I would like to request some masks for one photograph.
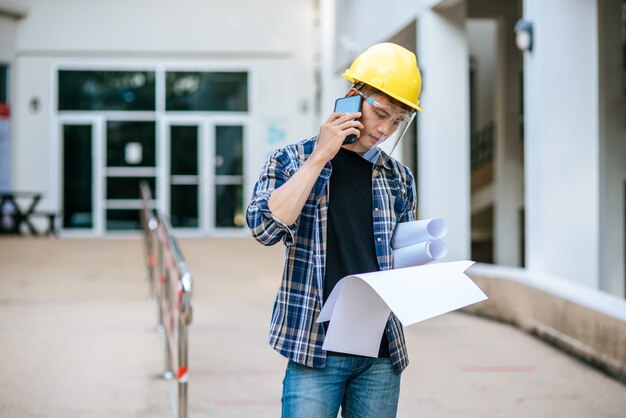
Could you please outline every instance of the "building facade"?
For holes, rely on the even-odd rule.
[[[9,182],[14,190],[44,192],[39,208],[60,212],[62,234],[95,236],[139,229],[139,182],[146,180],[151,187],[155,206],[169,215],[173,225],[180,233],[211,235],[246,234],[242,213],[258,172],[269,151],[294,139],[314,135],[314,102],[315,10],[311,2],[274,1],[259,3],[246,1],[220,2],[188,0],[174,4],[168,1],[52,2],[32,0],[19,3],[0,2],[1,60],[8,80],[11,132]]]
[[[167,214],[180,234],[219,236],[246,235],[242,213],[260,167],[271,149],[314,134],[348,84],[340,75],[358,53],[376,42],[394,41],[416,52],[423,79],[423,110],[395,156],[414,169],[418,182],[419,218],[443,217],[448,223],[448,260],[465,258],[540,272],[624,297],[626,290],[626,68],[624,0],[409,0],[345,2],[336,0],[255,2],[240,0],[224,3],[190,0],[175,3],[159,0],[93,2],[28,0],[22,2],[0,1],[0,102],[9,103],[8,138],[0,146],[11,157],[0,159],[0,180],[15,190],[43,191],[42,208],[62,214],[62,234],[96,236],[138,229],[139,210],[138,183],[144,179],[153,187],[154,205]],[[515,25],[521,20],[529,24],[532,43],[524,52],[516,45]]]

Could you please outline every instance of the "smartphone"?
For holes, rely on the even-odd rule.
[[[357,95],[340,98],[336,100],[335,104],[334,113],[348,113],[361,112],[362,100],[362,96],[357,94]],[[354,143],[357,139],[356,135],[349,135],[344,139],[343,145]]]

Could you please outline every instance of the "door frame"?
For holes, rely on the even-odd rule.
[[[157,180],[157,187],[159,199],[158,205],[160,211],[170,217],[170,159],[170,126],[198,126],[198,169],[198,189],[200,194],[198,202],[199,218],[199,228],[175,228],[176,233],[183,236],[241,237],[247,234],[246,228],[215,227],[215,195],[216,177],[214,167],[215,143],[216,143],[215,130],[216,126],[243,126],[243,142],[242,146],[243,158],[242,166],[243,172],[241,176],[244,195],[248,191],[245,174],[251,117],[239,114],[231,115],[226,113],[214,114],[208,114],[204,112],[187,112],[183,114],[177,114],[173,112],[166,112],[158,122],[160,143],[157,144],[157,164],[159,168]]]

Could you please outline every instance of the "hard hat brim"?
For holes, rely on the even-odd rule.
[[[363,83],[369,85],[374,88],[382,92],[388,96],[410,107],[415,110],[420,112],[424,112],[424,110],[418,106],[419,102],[418,99],[417,104],[405,99],[405,98],[399,96],[391,93],[384,88],[384,87],[372,85],[362,80],[355,78],[351,73],[350,69],[347,69],[342,75],[344,78],[353,83]]]

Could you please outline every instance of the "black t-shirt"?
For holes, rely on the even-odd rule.
[[[372,164],[354,152],[341,148],[331,162],[333,167],[330,179],[327,231],[326,270],[324,281],[324,300],[325,302],[339,280],[348,275],[375,271],[379,270],[374,243],[373,219],[372,214]],[[387,336],[384,332],[378,357],[389,357],[389,350]]]

